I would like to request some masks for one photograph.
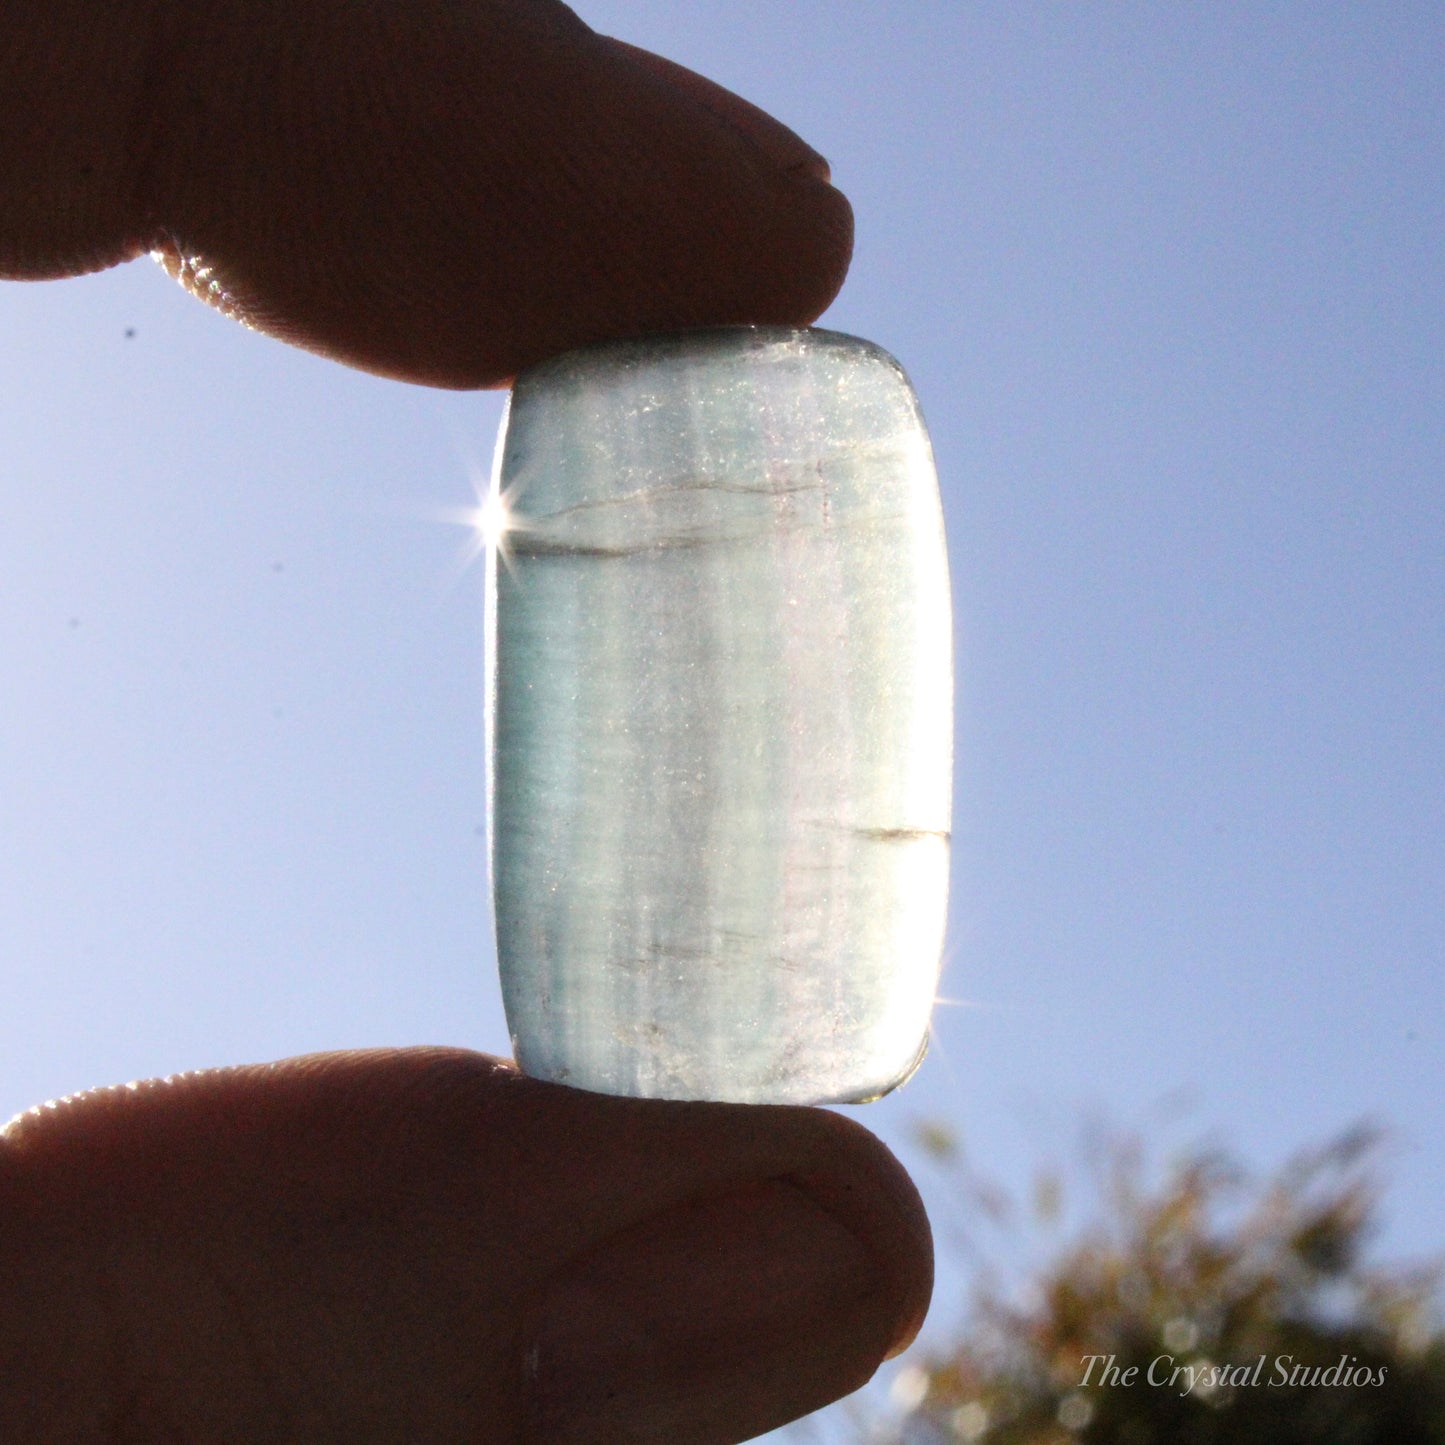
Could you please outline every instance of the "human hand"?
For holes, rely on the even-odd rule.
[[[929,1230],[912,1185],[882,1146],[848,1120],[820,1111],[608,1099],[523,1079],[508,1065],[452,1050],[321,1056],[124,1088],[56,1105],[18,1119],[0,1141],[0,1441],[729,1441],[755,1434],[854,1388],[918,1329],[930,1290]],[[0,0],[0,275],[72,275],[155,249],[192,284],[275,336],[386,375],[447,386],[500,385],[527,363],[593,339],[693,325],[812,320],[841,284],[851,238],[847,205],[797,137],[697,78],[596,36],[556,3],[358,5],[217,3],[202,14],[159,1]]]
[[[168,0],[0,0],[0,278],[45,279],[99,269],[153,250],[197,292],[278,338],[380,374],[454,388],[504,384],[519,368],[589,341],[703,325],[806,322],[821,314],[842,283],[851,250],[851,211],[816,152],[763,112],[683,68],[592,32],[557,0],[342,4],[337,0],[217,0],[200,10]]]

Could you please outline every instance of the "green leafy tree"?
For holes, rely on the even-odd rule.
[[[907,1366],[900,1392],[912,1405],[900,1423],[870,1438],[900,1445],[1331,1445],[1445,1445],[1445,1347],[1434,1310],[1441,1275],[1437,1267],[1384,1269],[1366,1264],[1364,1251],[1378,1214],[1381,1136],[1364,1126],[1292,1161],[1275,1177],[1255,1183],[1225,1154],[1196,1149],[1152,1177],[1139,1139],[1109,1134],[1090,1152],[1096,1210],[1018,1302],[983,1274],[956,1347]],[[997,1216],[1005,1206],[954,1160],[954,1175],[974,1204]],[[1064,1197],[1058,1177],[1044,1175],[1036,1188],[1035,1214],[1057,1217]],[[936,1154],[948,1153],[947,1136],[935,1128],[921,1139]]]

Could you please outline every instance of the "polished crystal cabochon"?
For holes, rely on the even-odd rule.
[[[605,1093],[681,1099],[806,1103],[869,1100],[901,1083],[921,1059],[940,965],[948,879],[952,720],[950,597],[941,510],[931,450],[915,396],[898,363],[871,343],[820,329],[738,328],[611,344],[558,357],[518,377],[498,444],[489,581],[491,855],[497,942],[505,1004],[518,1062],[527,1074]]]

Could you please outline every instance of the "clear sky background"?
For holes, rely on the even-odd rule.
[[[858,215],[854,272],[823,324],[878,340],[911,372],[934,436],[953,560],[960,688],[953,903],[947,963],[934,1052],[913,1084],[858,1116],[905,1153],[918,1118],[951,1120],[980,1168],[1019,1188],[1092,1106],[1130,1124],[1185,1096],[1189,1121],[1263,1167],[1365,1115],[1396,1130],[1382,1254],[1436,1251],[1445,1215],[1445,764],[1445,15],[1433,4],[824,3],[820,0],[581,0],[587,22],[707,73],[778,115],[828,156]],[[438,516],[469,504],[489,461],[500,401],[388,384],[288,350],[209,313],[145,261],[91,279],[0,289],[0,1114],[94,1084],[339,1046],[444,1042],[506,1052],[486,898],[480,568],[463,569],[469,535]],[[961,1278],[948,1265],[934,1316],[945,1323]],[[934,1209],[947,1211],[946,1187],[923,1170]]]

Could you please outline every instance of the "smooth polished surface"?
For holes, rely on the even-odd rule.
[[[817,329],[741,328],[609,345],[566,355],[519,376],[499,446],[490,604],[493,887],[504,998],[518,1061],[529,1074],[599,1091],[657,1097],[803,1103],[875,1098],[906,1078],[921,1057],[938,974],[947,891],[952,719],[951,620],[942,519],[931,452],[914,394],[896,361],[870,343]]]

